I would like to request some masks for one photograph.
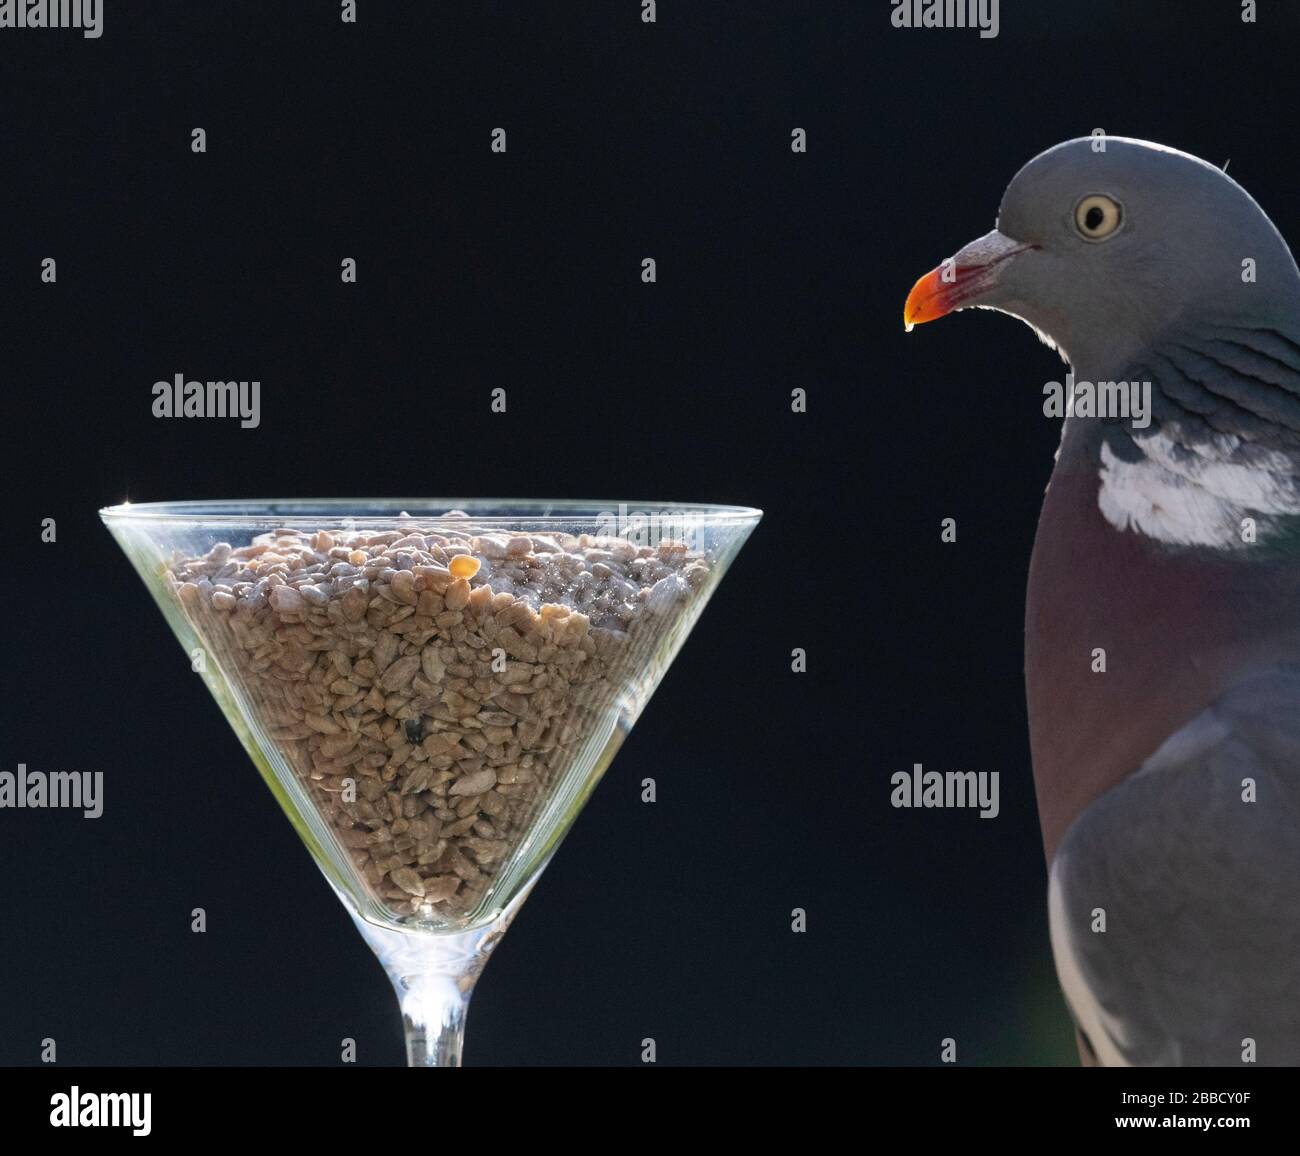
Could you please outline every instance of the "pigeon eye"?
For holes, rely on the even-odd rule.
[[[1101,194],[1095,194],[1084,197],[1076,206],[1074,216],[1076,229],[1087,240],[1101,240],[1109,237],[1117,230],[1121,222],[1121,208],[1118,202],[1108,196]]]

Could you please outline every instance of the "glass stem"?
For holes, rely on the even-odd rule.
[[[408,1067],[460,1067],[464,1027],[471,995],[487,961],[532,887],[530,882],[494,922],[463,932],[437,932],[373,924],[352,911],[353,921],[386,970],[400,1001],[406,1036]]]
[[[464,1027],[474,980],[440,973],[426,973],[418,975],[392,978],[401,1003],[405,1027],[408,1067],[458,1067],[461,1063]]]

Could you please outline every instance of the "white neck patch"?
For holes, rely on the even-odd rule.
[[[1196,445],[1179,445],[1163,430],[1147,437],[1133,439],[1144,456],[1133,463],[1119,459],[1104,441],[1101,447],[1099,507],[1106,520],[1119,530],[1130,530],[1163,543],[1229,549],[1251,545],[1247,519],[1255,521],[1253,542],[1262,540],[1270,528],[1269,515],[1300,515],[1300,500],[1291,459],[1277,451],[1259,451],[1230,434]]]

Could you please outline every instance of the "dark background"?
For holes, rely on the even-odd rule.
[[[1239,3],[1003,0],[1000,33],[895,30],[879,3],[659,3],[658,24],[643,25],[638,3],[359,3],[359,24],[342,25],[335,2],[105,3],[103,39],[62,31],[0,31],[0,365],[7,478],[3,767],[104,772],[105,815],[0,811],[0,1064],[35,1064],[49,1035],[63,1064],[337,1064],[341,1037],[356,1037],[362,1065],[403,1062],[396,1005],[384,976],[294,836],[95,511],[128,499],[460,494],[724,501],[763,506],[766,517],[487,971],[471,1015],[466,1057],[471,1064],[633,1064],[652,1035],[662,1064],[933,1064],[949,1035],[963,1064],[1074,1063],[1073,1041],[1052,972],[1021,684],[1023,574],[1059,431],[1041,413],[1041,385],[1064,368],[1014,320],[973,312],[904,337],[901,304],[915,278],[992,224],[1002,188],[1040,149],[1098,127],[1177,146],[1230,167],[1290,238],[1300,237],[1295,5],[1261,0],[1259,24],[1242,24]],[[888,776],[911,765],[1002,773],[1002,816],[891,809]],[[262,381],[262,425],[153,419],[151,384],[175,375]],[[958,544],[940,544],[941,518],[958,519]],[[646,774],[660,783],[656,806],[638,801]],[[807,648],[809,673],[790,673],[791,648]],[[207,908],[208,934],[188,930],[193,906]],[[41,518],[57,518],[57,544],[39,542]],[[488,411],[494,387],[508,389],[508,414]],[[58,284],[40,282],[41,259],[57,258]],[[808,910],[808,933],[791,934],[791,908]],[[493,127],[508,129],[508,153],[489,151]],[[339,282],[345,256],[357,258],[359,283]],[[808,130],[808,154],[790,152],[792,128]],[[808,413],[790,413],[792,388],[808,390]],[[207,154],[190,152],[192,127],[207,129]],[[645,256],[658,261],[658,284],[640,282]]]

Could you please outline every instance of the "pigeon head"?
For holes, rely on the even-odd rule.
[[[1300,299],[1300,276],[1285,243],[1251,196],[1221,170],[1193,156],[1152,143],[1120,137],[1090,137],[1065,142],[1032,159],[1014,176],[1001,201],[995,230],[969,244],[916,283],[904,307],[907,328],[961,309],[981,306],[1022,318],[1078,369],[1101,373],[1133,352],[1156,345],[1165,333],[1183,327],[1266,322],[1295,313]]]

